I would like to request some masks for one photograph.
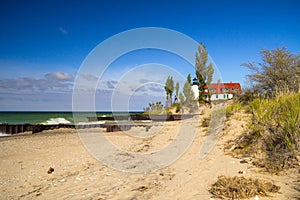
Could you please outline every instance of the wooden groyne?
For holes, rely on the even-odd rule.
[[[108,123],[98,124],[100,123],[95,123],[77,124],[79,125],[71,124],[0,124],[0,133],[10,134],[14,134],[31,131],[33,134],[36,133],[41,132],[45,130],[50,130],[64,128],[80,129],[95,128],[105,128],[106,132],[123,131],[129,130],[135,126],[141,126],[146,128],[146,131],[150,129],[151,125],[143,123],[133,123],[129,121],[141,121],[145,120],[158,121],[173,121],[191,118],[196,115],[194,114],[137,114],[133,114],[129,115],[121,115],[111,116],[87,117],[89,122],[103,121],[113,121]],[[112,122],[114,121],[126,121],[121,123]]]
[[[194,114],[132,114],[130,115],[122,115],[106,116],[88,117],[87,117],[89,122],[102,121],[111,121],[115,120],[120,121],[126,121],[130,120],[135,121],[139,120],[140,121],[144,120],[159,121],[173,121],[191,118],[196,115]]]
[[[15,134],[25,132],[29,132],[36,133],[41,132],[45,130],[51,130],[63,128],[81,129],[96,128],[105,128],[106,132],[123,131],[129,130],[133,127],[136,126],[140,126],[145,127],[148,131],[151,126],[152,125],[143,124],[123,123],[121,124],[113,123],[95,124],[80,124],[76,125],[72,124],[57,124],[53,125],[43,124],[0,124],[0,133],[11,134]]]
[[[50,130],[62,128],[75,128],[75,125],[71,124],[58,124],[53,125],[35,124],[0,124],[0,131],[1,133],[10,134],[14,134],[31,131],[33,133],[42,132],[40,131],[46,130]]]

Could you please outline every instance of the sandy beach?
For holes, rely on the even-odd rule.
[[[260,199],[296,199],[297,193],[291,186],[297,178],[295,172],[290,172],[283,175],[277,176],[259,172],[259,170],[248,163],[239,163],[243,159],[238,159],[224,153],[224,146],[230,140],[242,132],[245,127],[246,122],[237,118],[233,118],[226,122],[225,128],[220,134],[216,146],[205,159],[200,159],[199,151],[207,130],[201,126],[201,121],[208,113],[200,115],[188,120],[191,126],[198,127],[198,131],[191,145],[183,155],[173,163],[168,166],[150,173],[131,173],[115,170],[96,160],[83,145],[75,129],[63,129],[47,131],[36,134],[27,134],[0,138],[0,195],[2,199],[125,199],[213,199],[208,190],[210,185],[216,181],[218,176],[223,175],[253,177],[274,182],[281,187],[280,192]],[[165,122],[158,134],[148,138],[142,138],[132,137],[122,132],[104,133],[110,142],[127,151],[143,153],[153,152],[162,148],[176,138],[174,134],[179,127],[181,122]],[[131,133],[138,133],[144,131],[139,129],[133,129]],[[51,173],[47,173],[50,167],[55,170]],[[101,131],[92,128],[90,132]]]

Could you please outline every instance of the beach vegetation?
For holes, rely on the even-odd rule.
[[[179,87],[179,82],[176,82],[175,89],[175,94],[174,103],[178,103],[179,93],[180,85]]]
[[[264,169],[271,173],[277,174],[283,170],[295,167],[299,167],[300,143],[300,93],[278,93],[276,97],[271,99],[267,99],[257,98],[246,106],[242,107],[241,104],[233,104],[227,107],[226,114],[230,117],[233,113],[242,109],[246,110],[251,116],[247,124],[248,130],[237,138],[234,143],[229,145],[229,148],[234,147],[234,152],[241,155],[250,156],[254,158],[253,164]]]
[[[205,46],[203,44],[199,43],[198,48],[198,52],[196,52],[195,61],[196,75],[199,82],[198,88],[199,92],[199,96],[198,99],[199,103],[201,103],[205,102],[204,93],[204,89],[205,85],[208,85],[208,89],[209,93],[208,98],[210,103],[211,92],[210,91],[210,87],[209,87],[212,81],[214,72],[214,69],[211,62],[208,63],[208,53]]]
[[[299,55],[293,55],[284,48],[273,50],[264,50],[261,52],[262,56],[262,62],[257,65],[250,63],[246,66],[255,72],[247,77],[252,81],[252,86],[245,92],[237,98],[235,103],[227,107],[227,116],[240,109],[243,109],[251,115],[251,119],[248,123],[248,131],[235,140],[234,149],[241,154],[246,154],[255,158],[254,165],[265,168],[268,172],[277,174],[282,170],[295,167],[299,167],[300,143],[300,102],[299,79]]]
[[[185,98],[184,100],[184,96],[182,92],[179,93],[180,105],[180,109],[182,113],[184,112],[184,108],[183,107]]]
[[[233,102],[235,103],[229,104],[226,108],[226,116],[228,117],[237,112],[241,110],[242,110],[242,103],[240,102]]]
[[[165,88],[166,96],[166,107],[171,107],[172,105],[172,96],[174,92],[174,81],[172,76],[168,76],[168,77],[165,83],[165,87],[163,88]]]
[[[292,167],[297,163],[297,155],[300,149],[300,93],[296,94],[287,94],[278,96],[274,99],[256,99],[248,106],[252,114],[252,119],[249,125],[250,133],[257,137],[249,137],[250,140],[262,139],[262,147],[265,153],[265,159],[264,166],[271,172],[276,173],[286,168]],[[249,141],[251,145],[254,141]]]
[[[248,68],[252,73],[246,76],[248,79],[252,86],[252,92],[259,96],[263,98],[271,97],[275,97],[275,91],[279,88],[286,87],[289,91],[294,92],[298,92],[300,83],[300,54],[293,54],[283,47],[273,50],[268,50],[264,49],[260,52],[262,60],[262,62],[256,63],[254,62],[246,63],[242,65]]]
[[[159,101],[155,102],[153,102],[149,103],[147,107],[145,108],[144,109],[144,113],[159,114],[163,113],[164,109],[162,108],[164,108],[163,104]]]
[[[203,118],[201,126],[204,127],[209,127],[211,119],[211,115],[207,116],[209,117],[205,117]]]
[[[184,85],[183,90],[184,97],[185,97],[183,105],[185,107],[189,109],[187,110],[191,113],[197,110],[197,102],[194,98],[194,92],[192,90],[191,76],[192,75],[188,74],[187,79]]]

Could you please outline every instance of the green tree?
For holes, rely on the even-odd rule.
[[[181,91],[179,95],[180,103],[183,107],[184,103],[184,96]]]
[[[274,50],[267,50],[263,49],[260,53],[262,58],[262,62],[256,64],[255,62],[243,64],[242,66],[245,66],[252,71],[252,74],[246,75],[252,84],[253,90],[257,94],[271,96],[275,94],[278,90],[287,90],[291,92],[298,92],[299,88],[300,80],[300,54],[293,54],[284,47],[282,47]],[[284,91],[279,91],[280,92],[286,92]]]
[[[191,83],[189,84],[192,85],[191,76],[189,73],[187,77],[187,82]]]
[[[204,99],[204,88],[206,84],[208,85],[209,95],[209,102],[210,100],[210,84],[211,84],[214,72],[214,69],[211,62],[208,65],[208,53],[205,46],[200,43],[198,46],[198,52],[196,52],[195,66],[196,70],[196,75],[199,82],[199,87],[198,85],[199,93],[199,102],[203,101]]]
[[[177,82],[175,86],[175,100],[173,100],[178,102],[179,95],[178,97],[179,93],[179,82]]]
[[[185,98],[185,104],[184,102],[185,106],[186,106],[190,108],[190,110],[194,108],[195,107],[194,92],[192,90],[191,76],[192,75],[188,74],[187,79],[184,85],[183,91]]]
[[[169,106],[173,105],[172,104],[172,97],[174,90],[174,83],[173,78],[172,76],[168,76],[168,77],[165,84],[166,98],[166,100],[167,104],[171,104]]]
[[[182,111],[183,111],[184,101],[184,96],[181,91],[179,95],[180,102],[180,106]]]
[[[206,77],[206,83],[208,87],[208,99],[210,103],[211,100],[211,88],[210,86],[212,82],[214,71],[214,69],[211,63],[207,66]]]
[[[157,102],[153,103],[155,102],[148,103],[149,106],[145,108],[144,107],[144,112],[151,113],[162,113],[163,109],[163,106],[161,102],[159,102],[161,101]]]

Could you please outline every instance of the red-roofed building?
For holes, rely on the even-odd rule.
[[[240,93],[242,92],[241,88],[240,83],[232,83],[234,82],[226,83],[221,83],[219,80],[218,83],[214,83],[210,84],[211,98],[211,100],[217,100],[232,99],[235,94]],[[207,85],[203,88],[205,88],[204,92],[205,98],[208,98],[208,87]]]

